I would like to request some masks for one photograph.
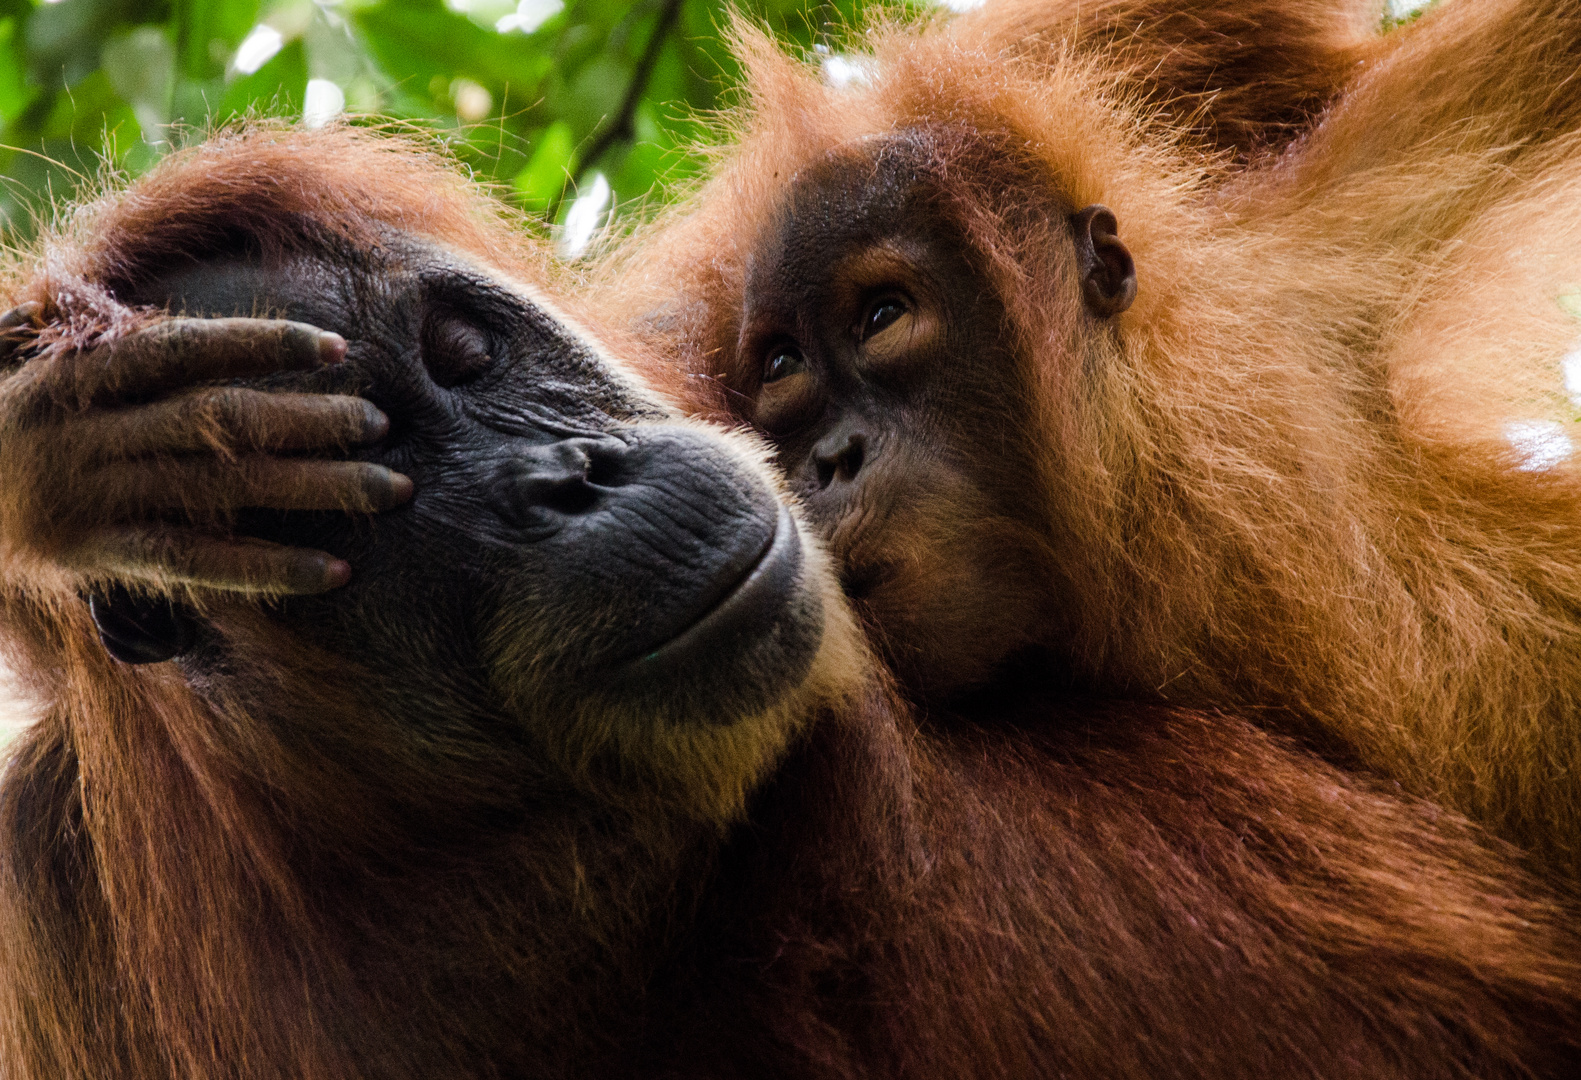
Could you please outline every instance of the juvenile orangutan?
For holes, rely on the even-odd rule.
[[[1568,355],[1580,338],[1581,16],[1566,3],[1447,4],[1381,43],[1312,132],[1277,159],[1220,184],[1133,109],[1129,62],[1106,68],[1102,55],[1018,62],[949,26],[871,35],[866,81],[833,88],[765,42],[748,37],[750,104],[710,186],[628,247],[606,272],[614,315],[683,354],[696,410],[753,424],[770,437],[794,491],[842,564],[844,584],[912,697],[935,715],[981,712],[962,696],[1029,678],[1051,699],[1070,692],[1228,707],[1309,736],[1483,820],[1569,876],[1581,871],[1581,500],[1570,438],[1581,379]]]

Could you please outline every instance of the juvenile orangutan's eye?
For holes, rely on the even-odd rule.
[[[792,347],[782,346],[771,351],[765,364],[762,382],[766,384],[803,372],[807,365],[799,351]]]
[[[423,336],[423,358],[433,380],[443,387],[454,387],[475,378],[493,362],[493,343],[487,331],[470,321],[448,312],[437,312],[427,321]]]
[[[865,341],[894,323],[908,313],[909,309],[905,301],[897,297],[886,297],[875,303],[868,311],[864,318],[861,330],[861,339]]]

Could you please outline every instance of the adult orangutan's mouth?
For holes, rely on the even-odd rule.
[[[746,570],[708,600],[695,620],[666,642],[646,650],[634,661],[643,671],[678,663],[683,658],[718,654],[758,634],[775,621],[796,594],[802,566],[802,550],[797,525],[787,509],[780,506],[774,533],[759,555]]]

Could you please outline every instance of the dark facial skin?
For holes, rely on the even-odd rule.
[[[749,276],[734,388],[750,402],[743,412],[772,439],[791,484],[844,567],[844,583],[904,680],[922,699],[946,698],[986,681],[1010,658],[1038,644],[1049,605],[1045,507],[1027,433],[1036,430],[1034,371],[1015,353],[1003,306],[932,170],[926,139],[903,136],[859,144],[794,178],[776,231],[759,243]],[[1108,211],[1097,206],[1072,217],[1078,275],[1089,310],[1102,317],[1122,311],[1135,293],[1134,273]]]
[[[273,605],[273,615],[302,636],[375,670],[406,713],[432,695],[432,671],[452,671],[459,693],[436,707],[436,722],[454,723],[456,702],[512,701],[514,710],[638,711],[650,720],[725,722],[752,712],[801,679],[821,637],[821,605],[805,576],[795,525],[775,494],[729,444],[706,432],[666,424],[667,415],[535,300],[420,242],[396,236],[382,252],[339,263],[320,258],[266,269],[239,260],[171,276],[135,299],[201,315],[273,314],[338,332],[349,342],[346,363],[252,382],[269,390],[360,395],[389,418],[386,437],[353,455],[411,479],[411,501],[372,519],[335,512],[248,511],[237,524],[242,535],[332,554],[354,568],[350,584],[318,595],[290,597]],[[182,663],[193,673],[224,664],[224,643],[201,619],[110,592],[93,598],[105,643],[124,660],[156,660],[190,649]]]

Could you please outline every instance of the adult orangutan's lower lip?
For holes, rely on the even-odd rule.
[[[795,596],[803,562],[798,528],[786,507],[780,506],[774,534],[761,555],[717,603],[670,640],[636,658],[632,663],[637,671],[666,666],[714,649],[729,650],[733,644],[762,632],[779,617],[786,604]]]

